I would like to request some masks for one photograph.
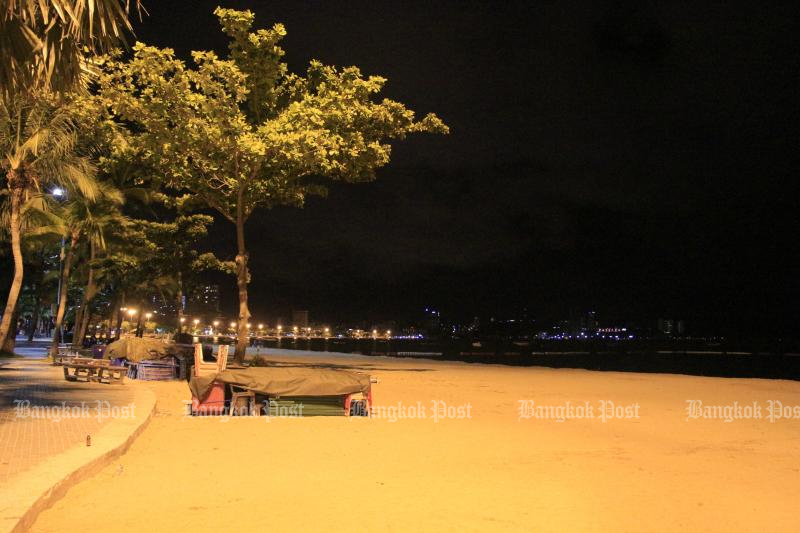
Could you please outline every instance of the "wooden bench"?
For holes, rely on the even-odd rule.
[[[81,379],[85,379],[85,381],[94,381],[102,383],[123,382],[123,378],[127,375],[127,367],[123,366],[112,366],[108,360],[98,360],[83,358],[74,358],[74,360],[62,363],[65,381],[77,381]]]

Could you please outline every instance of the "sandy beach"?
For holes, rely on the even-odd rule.
[[[800,495],[800,419],[768,420],[769,400],[800,406],[800,382],[522,368],[379,358],[319,356],[285,356],[269,358],[304,365],[339,365],[371,373],[381,381],[373,387],[379,416],[372,418],[185,418],[183,402],[190,398],[186,382],[149,383],[158,396],[157,412],[147,428],[125,455],[94,477],[79,484],[38,519],[32,531],[221,531],[250,530],[304,531],[420,530],[425,531],[746,531],[797,531],[800,521],[795,507]],[[705,406],[759,405],[762,418],[725,420],[687,417],[687,400],[701,400]],[[593,418],[560,420],[536,417],[536,407],[567,405],[593,407]],[[637,417],[601,419],[602,401],[611,401],[623,417],[636,407]],[[436,414],[454,414],[455,418],[435,418]]]

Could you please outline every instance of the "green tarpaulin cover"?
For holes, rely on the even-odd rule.
[[[272,398],[305,396],[309,397],[330,396],[340,396],[357,393],[367,393],[370,387],[370,375],[342,370],[287,367],[250,367],[241,369],[229,369],[215,375],[209,375],[191,378],[189,385],[193,395],[202,401],[208,396],[214,381],[234,385]]]

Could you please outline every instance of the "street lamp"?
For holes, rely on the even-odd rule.
[[[212,324],[213,324],[213,329],[212,334],[216,334],[219,323],[219,321],[218,320],[214,320]]]
[[[65,236],[62,234],[61,238],[59,260],[59,272],[56,299],[56,308],[60,305],[62,289],[62,282],[64,262],[66,255],[66,245]],[[66,198],[66,191],[65,191],[59,187],[55,187],[51,192],[54,198],[59,199],[63,197]],[[60,343],[63,342],[64,334],[63,322],[58,333]]]
[[[128,310],[127,308],[127,313],[129,316],[129,323],[132,322],[134,316],[136,315],[137,311],[136,309],[130,308]],[[129,325],[129,333],[130,331],[130,323]]]

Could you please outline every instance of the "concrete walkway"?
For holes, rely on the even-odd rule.
[[[144,427],[155,407],[155,396],[146,383],[126,380],[124,384],[103,384],[65,381],[61,367],[52,366],[45,359],[23,358],[3,359],[0,374],[0,531],[23,531],[30,525],[41,510],[46,508],[72,485],[90,475],[121,454]],[[91,446],[87,446],[87,436],[91,441]]]

